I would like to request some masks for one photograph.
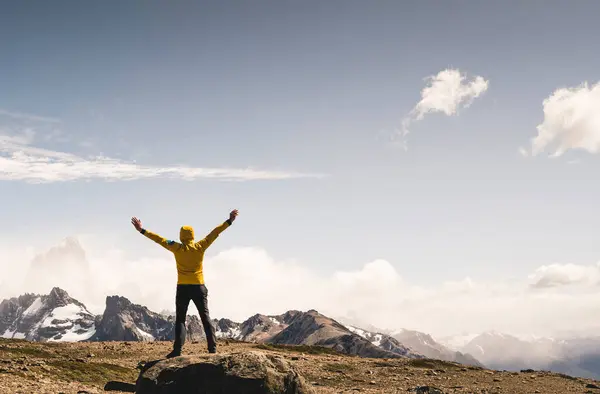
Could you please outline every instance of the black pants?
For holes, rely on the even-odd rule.
[[[192,300],[196,306],[200,316],[207,340],[208,348],[209,351],[216,351],[216,339],[215,330],[211,322],[208,307],[208,292],[205,285],[200,285],[190,284],[186,285],[178,284],[176,294],[176,311],[175,334],[174,349],[179,352],[184,345],[186,334],[185,321],[190,300]]]

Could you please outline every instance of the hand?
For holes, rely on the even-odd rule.
[[[133,225],[139,233],[142,229],[142,224],[140,220],[138,218],[134,217],[131,220],[131,221]]]
[[[235,210],[231,211],[229,218],[232,223],[236,218],[238,214],[238,210],[237,209],[233,209]]]

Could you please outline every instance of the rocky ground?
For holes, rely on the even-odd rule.
[[[411,393],[542,393],[546,394],[581,393],[600,393],[600,382],[558,374],[537,371],[519,372],[494,371],[447,362],[418,359],[369,359],[338,354],[327,349],[306,347],[289,347],[231,342],[221,342],[219,349],[220,354],[251,349],[280,355],[289,361],[319,393]],[[77,343],[38,343],[19,340],[0,340],[0,393],[80,393],[102,393],[108,389],[112,392],[131,392],[139,373],[137,367],[140,362],[161,359],[170,349],[170,342],[99,342]],[[205,343],[187,343],[183,354],[197,354],[206,353]],[[429,386],[428,391],[422,386]]]

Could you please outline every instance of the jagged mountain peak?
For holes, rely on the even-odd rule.
[[[82,245],[76,237],[67,237],[60,242],[59,244],[52,247],[45,252],[36,255],[32,261],[32,265],[36,266],[42,264],[47,264],[51,262],[58,262],[71,261],[80,263],[86,261],[86,253]]]
[[[128,298],[121,296],[115,295],[107,296],[105,301],[106,305],[106,312],[111,313],[117,313],[122,310],[132,307],[134,305]],[[140,305],[139,308],[146,308]]]
[[[53,287],[48,296],[48,301],[56,307],[65,306],[71,303],[79,303],[79,302],[71,298],[69,294],[64,290],[58,287]]]
[[[55,286],[48,295],[27,294],[23,296],[3,301],[0,305],[0,336],[7,338],[19,338],[39,341],[86,340],[94,334],[94,316],[87,310],[83,304],[69,296],[67,292]]]

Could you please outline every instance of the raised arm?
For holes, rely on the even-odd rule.
[[[131,221],[135,228],[139,232],[148,238],[157,243],[166,249],[172,252],[178,249],[180,245],[176,242],[171,240],[166,239],[157,234],[151,232],[143,228],[140,220],[134,217]]]
[[[223,231],[233,224],[233,222],[236,218],[238,214],[238,210],[236,209],[231,212],[228,219],[224,222],[212,230],[207,236],[196,243],[199,246],[204,249],[208,248],[218,237]]]

